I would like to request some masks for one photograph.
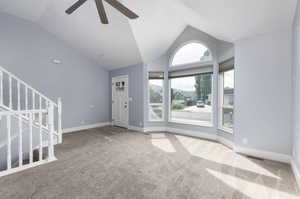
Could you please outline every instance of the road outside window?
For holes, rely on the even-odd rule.
[[[173,78],[170,81],[171,87],[170,94],[171,98],[170,111],[170,121],[173,122],[180,123],[197,125],[206,126],[212,126],[212,74],[208,74],[192,75],[193,76]]]

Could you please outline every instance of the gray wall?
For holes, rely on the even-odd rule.
[[[29,84],[49,97],[54,100],[61,96],[63,103],[63,128],[67,128],[109,121],[109,96],[106,95],[109,93],[109,75],[108,71],[104,70],[93,61],[87,58],[40,27],[32,23],[6,14],[0,13],[0,27],[2,27],[0,33],[0,65],[16,75]],[[52,59],[58,59],[62,61],[62,64],[56,65],[52,63]]]
[[[144,81],[143,83],[144,66],[143,64],[139,64],[137,65],[129,66],[125,68],[118,69],[110,71],[110,83],[112,78],[113,77],[125,75],[128,75],[129,79],[129,98],[132,98],[132,101],[130,101],[129,106],[129,124],[130,126],[139,127],[143,127],[144,125],[144,109],[143,111],[144,105]],[[110,121],[111,119],[111,104],[109,105],[110,111]],[[110,87],[110,102],[111,100],[111,85]]]
[[[236,61],[235,68],[235,140],[236,145],[244,147],[286,154],[291,154],[291,115],[291,30],[285,30],[262,35],[235,42],[235,59]]]
[[[233,57],[234,57],[235,51],[234,52],[235,48],[234,50],[234,44],[222,41],[220,41],[217,48],[218,57],[218,61],[219,63],[223,61],[227,60]]]
[[[300,117],[300,3],[298,2],[297,10],[293,29],[293,132],[294,136],[293,139],[294,141],[293,154],[295,162],[298,167],[299,171],[300,169]]]

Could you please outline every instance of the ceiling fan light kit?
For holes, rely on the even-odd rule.
[[[109,23],[106,12],[104,6],[103,1],[107,2],[110,5],[116,9],[124,15],[130,19],[135,19],[139,17],[138,15],[126,7],[121,3],[117,0],[95,0],[96,5],[100,19],[103,24],[107,24]],[[78,0],[78,1],[74,3],[71,7],[66,10],[66,13],[70,15],[71,14],[86,2],[88,0]]]

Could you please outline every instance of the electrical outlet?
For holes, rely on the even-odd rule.
[[[248,144],[248,139],[247,138],[243,138],[242,141],[243,144],[246,145]]]
[[[85,120],[83,120],[82,119],[81,124],[85,124]]]
[[[294,147],[292,150],[292,153],[293,157],[296,157],[296,151]]]
[[[89,107],[90,109],[94,109],[96,107],[94,105],[90,105]]]

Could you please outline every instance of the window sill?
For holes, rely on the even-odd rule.
[[[148,122],[165,122],[165,120],[148,120]]]
[[[223,127],[219,127],[218,130],[220,130],[225,133],[232,134],[233,134],[233,129],[231,129]]]
[[[197,126],[201,127],[205,127],[212,128],[213,126],[213,124],[209,122],[198,121],[188,120],[172,120],[168,121],[168,122],[176,124],[189,125]]]

